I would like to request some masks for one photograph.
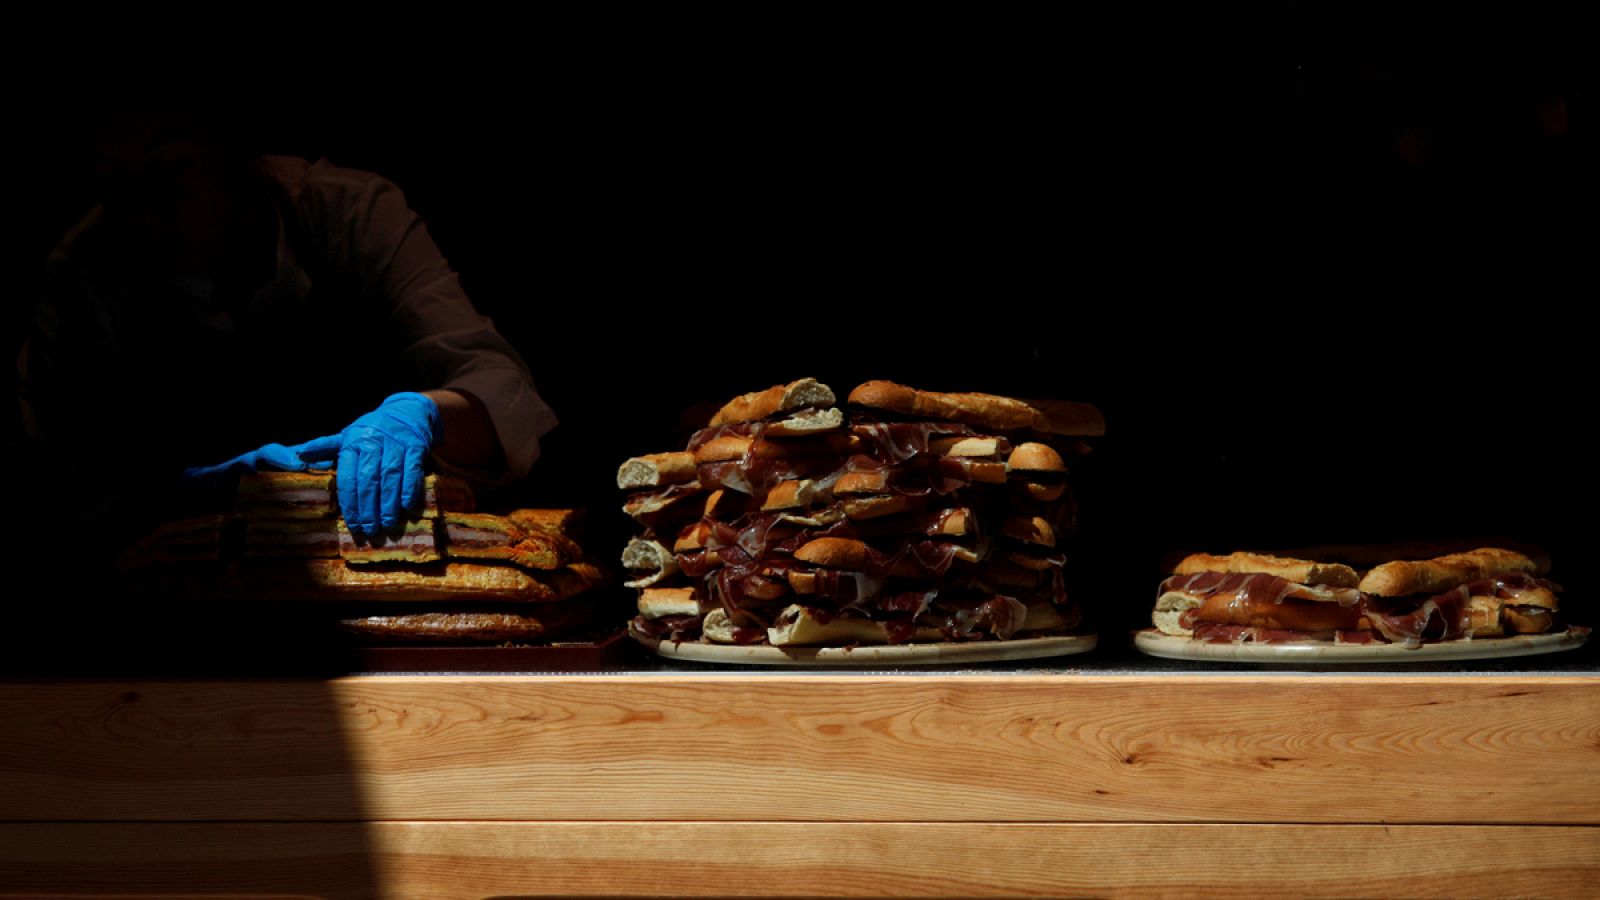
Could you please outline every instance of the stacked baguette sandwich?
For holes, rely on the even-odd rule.
[[[372,538],[350,532],[340,518],[333,472],[263,472],[240,478],[234,513],[199,517],[163,525],[129,549],[122,559],[123,569],[168,597],[206,599],[224,596],[243,602],[320,604],[338,619],[345,630],[380,642],[485,643],[545,641],[589,620],[592,603],[587,593],[605,581],[602,569],[584,561],[574,534],[580,516],[573,510],[518,510],[502,516],[474,512],[474,495],[463,481],[429,474],[421,511],[394,533]]]
[[[1069,462],[1086,450],[1081,437],[1103,434],[1103,419],[1092,406],[1060,401],[1027,401],[986,394],[925,392],[881,380],[861,384],[841,407],[829,386],[805,379],[734,398],[682,450],[630,458],[618,469],[618,487],[629,492],[624,509],[644,531],[624,549],[622,560],[640,593],[631,631],[638,640],[801,646],[997,640],[1069,632],[1080,624],[1081,612],[1065,591],[1063,542],[1074,521],[1074,504],[1066,479]]]
[[[1328,642],[1417,646],[1423,643],[1558,632],[1565,629],[1558,619],[1558,585],[1542,577],[1547,567],[1520,553],[1500,548],[1483,548],[1418,560],[1387,559],[1361,571],[1351,564],[1238,552],[1225,556],[1195,554],[1183,559],[1159,588],[1152,621],[1160,633],[1211,642],[1248,643]],[[1358,565],[1374,559],[1369,551],[1348,553]]]

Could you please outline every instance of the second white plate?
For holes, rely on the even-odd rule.
[[[1134,643],[1138,649],[1153,656],[1192,661],[1230,661],[1239,662],[1344,664],[1428,662],[1502,658],[1550,653],[1576,648],[1586,642],[1589,632],[1587,628],[1574,627],[1559,633],[1465,640],[1423,644],[1413,647],[1386,643],[1364,644],[1338,644],[1326,642],[1284,643],[1210,643],[1186,637],[1163,634],[1152,628],[1137,632]]]

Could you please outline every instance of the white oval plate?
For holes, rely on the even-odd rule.
[[[836,647],[805,647],[783,648],[764,645],[736,645],[663,641],[653,649],[659,655],[670,658],[713,663],[778,666],[834,666],[937,665],[1001,661],[1081,654],[1093,649],[1099,636],[1090,634],[1043,637],[1004,641],[987,641],[885,645],[858,645],[852,648]]]
[[[1323,642],[1252,644],[1212,643],[1146,629],[1136,633],[1134,644],[1142,652],[1159,657],[1184,660],[1287,663],[1300,662],[1329,663],[1398,663],[1490,659],[1551,653],[1580,647],[1587,639],[1589,630],[1574,628],[1560,633],[1466,640],[1423,644],[1410,648],[1395,644],[1339,644]]]

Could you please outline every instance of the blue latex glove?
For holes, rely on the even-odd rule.
[[[419,511],[424,497],[424,459],[441,431],[439,405],[420,393],[406,392],[391,395],[375,410],[360,417],[339,434],[337,485],[341,512],[349,528],[370,535],[394,530],[401,526],[407,512]]]
[[[362,416],[339,433],[292,446],[269,444],[216,466],[192,468],[182,473],[185,480],[203,479],[222,474],[242,474],[266,468],[294,471],[325,467],[337,459],[337,483],[341,513],[350,529],[370,535],[398,529],[408,512],[417,512],[423,499],[423,460],[439,435],[440,413],[436,403],[420,393],[406,392],[390,395],[377,409]]]
[[[337,458],[339,450],[339,435],[333,435],[296,445],[268,444],[217,465],[186,468],[179,478],[186,482],[201,481],[224,475],[241,475],[263,470],[300,471],[316,468],[327,468]]]

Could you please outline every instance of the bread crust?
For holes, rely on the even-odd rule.
[[[349,530],[343,519],[335,520],[339,544],[339,556],[347,562],[362,565],[390,562],[405,562],[417,564],[435,562],[443,558],[438,539],[439,519],[406,519],[399,534],[363,535],[359,537]]]
[[[854,539],[830,537],[815,539],[803,545],[794,552],[794,560],[828,568],[864,571],[870,564],[869,549],[865,543]]]
[[[1477,580],[1508,572],[1536,573],[1538,566],[1532,559],[1519,553],[1501,548],[1480,548],[1475,550],[1416,561],[1393,561],[1375,567],[1358,583],[1361,591],[1380,596],[1402,596],[1418,593],[1437,593]]]
[[[740,435],[722,435],[709,441],[693,452],[694,461],[698,464],[729,461],[743,459],[755,442],[752,438]]]
[[[1007,473],[1018,473],[1024,476],[1028,473],[1063,473],[1067,471],[1066,463],[1058,451],[1049,445],[1037,442],[1025,442],[1014,447],[1006,461]]]
[[[641,591],[637,603],[638,613],[648,619],[652,619],[672,615],[697,615],[701,612],[697,595],[693,587],[652,587]]]
[[[1152,623],[1161,633],[1176,636],[1193,637],[1193,629],[1180,626],[1179,621],[1185,611],[1199,608],[1203,602],[1203,598],[1180,591],[1167,591],[1158,596],[1152,614]]]
[[[526,568],[548,571],[556,570],[581,560],[582,552],[577,543],[562,534],[523,528],[516,517],[477,513],[448,512],[443,514],[444,554],[452,559],[487,559],[507,561]],[[466,546],[452,538],[451,528],[475,528],[504,534],[504,543],[495,546],[477,547]],[[537,517],[522,515],[522,521],[536,521]],[[539,512],[524,509],[523,513]]]
[[[242,565],[233,592],[248,599],[316,601],[370,599],[390,601],[499,601],[549,603],[569,599],[606,582],[604,571],[592,564],[578,563],[553,572],[531,573],[515,567],[452,562],[427,570],[347,566],[343,560],[312,559],[286,563],[257,563]]]
[[[531,531],[563,537],[575,541],[579,539],[583,529],[586,512],[582,509],[560,508],[525,508],[513,510],[506,515],[513,523],[527,531]]]
[[[624,586],[632,588],[647,588],[677,573],[679,569],[674,553],[657,541],[636,538],[631,540],[622,553],[621,562],[625,569],[641,573],[638,577],[624,582]]]
[[[889,473],[887,469],[868,469],[851,472],[846,472],[837,479],[831,489],[833,494],[878,494],[887,491],[889,487]]]
[[[760,420],[778,413],[809,406],[830,407],[837,402],[831,389],[812,378],[803,378],[796,381],[759,391],[744,394],[731,400],[715,413],[709,423],[711,427]]]
[[[539,616],[504,612],[426,613],[367,617],[341,620],[344,630],[369,638],[410,643],[459,642],[494,642],[543,640],[589,617],[589,610],[583,607],[541,608]]]
[[[825,409],[803,412],[767,425],[763,432],[764,436],[781,437],[799,437],[816,435],[840,430],[844,424],[844,415],[836,406]]]
[[[650,454],[628,459],[618,468],[617,487],[624,490],[657,487],[696,480],[697,474],[695,454],[685,451]]]
[[[1282,549],[1284,555],[1308,559],[1337,560],[1363,570],[1397,560],[1425,560],[1463,552],[1482,547],[1496,547],[1519,553],[1534,561],[1538,568],[1534,574],[1544,576],[1551,568],[1551,558],[1544,548],[1503,538],[1480,537],[1463,539],[1397,542],[1374,544],[1330,544],[1307,547]]]
[[[980,458],[992,458],[997,456],[999,451],[999,439],[994,437],[968,437],[953,436],[932,439],[929,443],[930,451],[939,455],[957,457]]]
[[[1099,435],[1104,433],[1104,421],[1098,410],[1090,405],[1065,401],[1030,401],[984,393],[954,393],[923,391],[890,381],[876,380],[863,383],[850,392],[847,402],[912,417],[958,422],[1006,431],[1031,430],[1060,435]]]
[[[1356,571],[1349,566],[1337,563],[1326,563],[1245,552],[1235,552],[1222,557],[1198,552],[1185,558],[1172,570],[1174,575],[1191,575],[1206,572],[1247,574],[1252,573],[1270,574],[1299,584],[1318,584],[1339,587],[1356,587],[1360,579]]]
[[[808,508],[818,498],[819,493],[814,482],[808,479],[780,481],[770,489],[763,502],[761,509],[767,512]]]

